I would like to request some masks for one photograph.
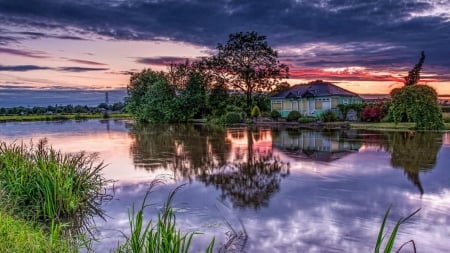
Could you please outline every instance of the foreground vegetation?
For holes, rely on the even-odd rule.
[[[159,181],[153,181],[148,191],[147,191],[140,208],[136,210],[134,204],[128,215],[129,219],[129,235],[124,235],[126,241],[118,247],[117,252],[122,253],[130,252],[135,253],[165,253],[169,252],[174,253],[188,253],[190,249],[193,237],[199,233],[192,232],[183,234],[176,225],[176,216],[171,206],[172,199],[180,187],[177,188],[169,194],[167,199],[163,206],[162,211],[158,213],[157,220],[154,224],[152,220],[150,220],[144,223],[144,211],[148,205],[146,202],[153,188]],[[207,253],[212,253],[214,248],[214,237],[205,251]]]
[[[8,208],[9,214],[13,213],[14,217],[24,221],[28,224],[40,224],[39,232],[44,230],[50,241],[60,237],[62,241],[66,240],[75,247],[78,243],[84,243],[83,232],[89,225],[93,215],[103,216],[103,211],[99,208],[103,199],[110,197],[103,192],[108,181],[101,175],[101,171],[104,167],[102,163],[97,163],[95,155],[89,155],[83,152],[72,154],[64,154],[49,147],[44,138],[35,147],[32,142],[29,146],[22,144],[12,144],[0,143],[0,205]],[[21,240],[20,235],[8,234],[17,240]],[[19,222],[17,226],[26,226]]]
[[[28,253],[35,252],[40,253],[55,252],[77,252],[78,250],[70,241],[58,236],[53,236],[46,231],[39,225],[29,221],[15,217],[4,210],[0,210],[0,252]]]

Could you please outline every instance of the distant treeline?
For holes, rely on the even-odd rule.
[[[8,108],[0,107],[0,115],[31,115],[54,114],[61,114],[84,113],[99,113],[103,112],[107,110],[120,112],[124,110],[126,104],[122,102],[117,102],[113,104],[102,103],[95,107],[84,105],[56,105],[54,106],[50,105],[46,107],[41,107],[37,106],[33,107],[25,107],[21,106]]]

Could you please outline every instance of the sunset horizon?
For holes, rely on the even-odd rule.
[[[156,70],[166,70],[168,64],[192,60],[213,55],[217,44],[226,42],[229,33],[255,31],[267,37],[268,44],[278,52],[279,60],[290,67],[290,78],[286,80],[292,85],[321,79],[332,82],[341,87],[359,94],[388,94],[391,90],[402,86],[404,78],[417,62],[421,51],[425,51],[426,57],[419,83],[429,85],[436,89],[439,95],[450,94],[450,59],[445,56],[450,42],[450,16],[446,10],[450,7],[450,3],[443,1],[375,1],[355,5],[350,2],[338,4],[331,1],[312,3],[301,1],[283,1],[275,5],[268,1],[249,1],[245,3],[229,1],[220,1],[213,3],[202,2],[126,1],[101,2],[86,0],[78,2],[44,0],[31,2],[17,1],[0,1],[0,57],[0,89],[22,88],[37,89],[108,89],[125,88],[129,82],[130,74],[148,68]]]

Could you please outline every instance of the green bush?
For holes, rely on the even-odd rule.
[[[261,111],[261,117],[266,117],[266,118],[271,116],[271,113],[267,111],[263,111],[262,113]]]
[[[241,123],[242,119],[242,117],[240,113],[236,112],[228,112],[225,116],[225,122],[226,124],[230,124]]]
[[[390,112],[395,123],[406,121],[416,123],[416,129],[423,130],[438,130],[444,128],[441,109],[437,102],[437,93],[432,87],[425,85],[413,85],[411,86],[406,86],[399,89],[395,89],[391,92],[392,100]]]
[[[296,111],[293,111],[289,112],[289,113],[287,117],[287,121],[297,121],[301,116],[300,112]]]
[[[324,122],[332,122],[337,121],[338,118],[337,117],[334,112],[330,111],[332,110],[328,110],[324,112],[320,115],[320,119]]]
[[[12,206],[16,214],[27,219],[30,218],[48,225],[54,221],[72,221],[79,224],[87,221],[79,220],[85,213],[95,213],[102,214],[100,207],[101,199],[105,197],[104,188],[108,181],[100,174],[105,165],[95,162],[95,156],[84,153],[64,154],[48,146],[44,138],[35,146],[28,147],[24,145],[0,143],[0,190],[5,194],[1,201]]]
[[[251,117],[254,118],[260,117],[261,113],[259,108],[256,104],[252,109],[251,113]]]
[[[313,117],[302,117],[298,119],[298,122],[301,123],[309,123],[316,122],[317,120],[317,118]]]
[[[278,120],[281,116],[280,112],[276,110],[275,110],[270,113],[270,117],[275,120]]]

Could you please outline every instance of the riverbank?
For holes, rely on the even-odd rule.
[[[100,113],[94,114],[63,114],[41,115],[0,115],[0,122],[10,122],[33,121],[49,121],[70,120],[75,120],[96,119],[100,119],[105,118],[104,114]],[[108,118],[118,118],[123,119],[131,118],[131,115],[126,113],[112,113],[108,115]]]

